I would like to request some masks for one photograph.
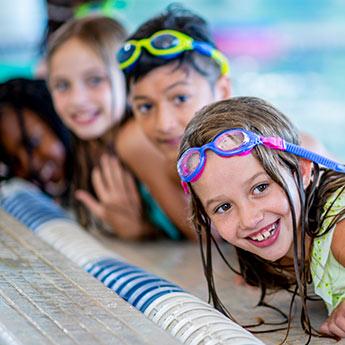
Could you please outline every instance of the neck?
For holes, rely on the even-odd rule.
[[[308,234],[307,235],[306,233],[304,242],[305,248],[305,260],[309,260],[311,248],[312,241]],[[285,256],[284,259],[288,260],[293,261],[294,255],[294,244],[292,244],[288,252]],[[298,251],[298,257],[300,260],[301,256],[301,249],[299,246]],[[300,232],[299,235],[300,237]]]

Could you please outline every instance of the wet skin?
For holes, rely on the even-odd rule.
[[[193,187],[201,200],[206,211],[220,234],[225,240],[234,245],[270,261],[275,261],[285,256],[293,257],[293,231],[290,206],[283,190],[277,183],[273,181],[258,161],[252,154],[242,157],[236,156],[229,158],[222,158],[212,152],[207,152],[207,163],[200,179],[193,183]],[[300,203],[297,189],[293,176],[286,170],[281,171],[291,194],[298,220],[300,215]]]
[[[129,98],[133,111],[135,117],[146,136],[158,150],[162,152],[167,159],[175,164],[181,139],[188,122],[194,117],[196,111],[200,110],[203,106],[207,104],[230,95],[230,90],[228,82],[224,77],[212,87],[207,79],[191,68],[183,67],[176,68],[176,63],[172,63],[155,69],[151,71],[141,79],[131,84]]]

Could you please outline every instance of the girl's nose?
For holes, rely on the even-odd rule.
[[[73,85],[73,87],[71,89],[70,96],[69,98],[71,102],[71,104],[76,105],[83,105],[86,98],[86,92],[85,88],[81,85]]]
[[[239,215],[240,217],[240,225],[241,229],[246,230],[250,230],[255,229],[257,228],[264,217],[264,213],[263,211],[257,203],[256,203],[249,202],[244,205],[240,207]]]
[[[164,105],[160,105],[157,112],[156,125],[156,129],[161,132],[164,133],[168,133],[172,131],[176,126],[176,119],[175,115],[171,110],[170,112],[168,107]]]
[[[36,171],[38,173],[42,167],[43,163],[42,157],[41,157],[40,153],[37,152],[37,150],[33,152],[32,151],[31,161],[31,165],[32,169]]]

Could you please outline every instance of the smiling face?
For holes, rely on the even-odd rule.
[[[63,144],[47,124],[41,120],[39,116],[33,112],[27,109],[23,109],[23,113],[24,126],[28,141],[24,141],[17,117],[13,109],[5,106],[2,110],[0,125],[0,136],[2,144],[11,161],[10,168],[14,175],[31,181],[35,183],[48,193],[54,196],[59,196],[66,190],[65,172],[66,152]],[[28,143],[31,147],[31,151],[27,148]]]
[[[49,64],[49,83],[55,107],[57,112],[67,126],[81,139],[88,140],[100,137],[115,123],[119,120],[124,111],[125,105],[125,87],[124,78],[121,72],[114,66],[110,76],[104,63],[98,55],[90,48],[78,39],[72,38],[61,45],[54,53]]]
[[[228,81],[224,78],[217,81],[215,86],[212,88],[208,80],[193,69],[183,66],[176,68],[176,62],[171,63],[154,69],[142,78],[130,85],[130,91],[129,98],[133,111],[135,117],[146,135],[149,139],[164,155],[169,160],[173,162],[176,161],[179,145],[186,126],[195,113],[205,105],[219,99],[227,97],[230,92]]]
[[[293,238],[293,230],[291,212],[287,198],[283,190],[268,174],[256,158],[251,154],[244,156],[234,156],[230,158],[223,158],[208,150],[206,166],[199,180],[193,183],[193,187],[201,201],[208,215],[222,237],[227,241],[235,246],[255,254],[269,261],[275,261],[287,255],[292,258]],[[292,197],[297,219],[300,217],[300,203],[295,182],[291,174],[286,170],[281,171]]]

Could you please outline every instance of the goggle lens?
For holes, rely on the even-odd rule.
[[[117,55],[117,58],[120,64],[128,60],[133,54],[136,48],[136,46],[130,43],[126,43],[119,51]]]
[[[200,162],[200,152],[198,151],[193,151],[184,156],[179,166],[180,172],[183,176],[188,176],[192,174],[196,169],[198,165]]]
[[[240,151],[242,146],[249,142],[250,139],[246,133],[240,130],[230,130],[232,131],[227,131],[215,138],[210,147],[208,143],[206,147],[212,149],[212,146],[217,150],[219,155],[221,153],[218,151],[223,151],[225,156],[235,154]],[[180,176],[185,176],[183,177],[189,180],[198,168],[201,162],[204,151],[199,149],[192,149],[188,151],[182,156],[178,163],[178,168]],[[192,181],[198,174],[191,179]]]
[[[226,152],[235,150],[239,148],[248,141],[247,136],[243,132],[234,130],[236,131],[227,132],[219,136],[214,143],[214,144],[218,149]]]
[[[151,41],[151,45],[156,49],[170,49],[175,47],[179,45],[179,39],[176,37],[172,35],[168,34],[160,34]]]

